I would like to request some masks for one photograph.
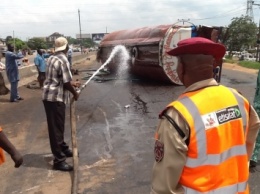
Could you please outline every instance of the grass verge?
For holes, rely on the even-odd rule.
[[[251,69],[260,69],[260,62],[250,61],[241,61],[229,59],[224,59],[223,62],[235,64],[238,64],[240,66]]]

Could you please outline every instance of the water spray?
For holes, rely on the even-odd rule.
[[[98,74],[100,70],[104,68],[107,64],[109,64],[116,54],[120,51],[120,59],[122,59],[122,63],[124,63],[121,65],[126,65],[126,64],[130,57],[128,52],[125,46],[121,45],[118,45],[114,47],[109,57],[103,65],[94,73],[92,75],[85,83],[81,85],[80,89],[78,90],[79,94],[93,78],[94,77]]]
[[[71,135],[72,144],[73,158],[73,170],[74,168],[72,183],[71,193],[73,194],[77,194],[78,192],[77,193],[78,187],[77,189],[78,179],[78,162],[79,164],[78,157],[77,141],[76,137],[77,133],[76,129],[76,125],[75,106],[75,102],[74,98],[72,98],[70,104],[70,115]],[[130,57],[128,52],[124,45],[119,45],[114,47],[109,57],[105,63],[88,79],[85,83],[81,85],[80,89],[76,90],[79,94],[86,86],[91,80],[94,76],[98,74],[100,70],[104,68],[113,58],[119,51],[122,51],[118,54],[120,54],[120,60],[122,60],[122,64],[120,65],[127,65],[127,61],[128,61]]]

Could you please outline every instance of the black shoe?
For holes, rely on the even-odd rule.
[[[250,160],[250,167],[253,168],[257,166],[257,162],[256,162],[252,160]]]
[[[72,171],[73,169],[73,167],[65,162],[66,161],[62,161],[64,162],[54,163],[53,168],[54,170],[67,171]]]
[[[24,100],[24,98],[20,97],[18,98],[16,99],[18,100]]]
[[[15,99],[14,100],[10,100],[10,102],[19,102],[19,100]]]
[[[64,153],[66,157],[73,157],[73,153],[72,150],[68,149],[65,151],[62,152]]]

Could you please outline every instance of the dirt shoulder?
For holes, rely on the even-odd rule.
[[[223,63],[223,68],[226,69],[230,69],[238,71],[241,71],[249,73],[257,74],[258,72],[258,70],[257,69],[253,69],[247,68],[240,66],[237,64],[227,63]]]

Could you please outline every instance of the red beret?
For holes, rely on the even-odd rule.
[[[219,59],[223,58],[224,54],[225,56],[226,49],[224,45],[217,43],[214,42],[208,39],[200,37],[192,37],[194,38],[190,38],[182,40],[178,42],[177,47],[167,52],[168,54],[173,56],[177,56],[185,54],[197,54],[212,55],[214,58]]]

